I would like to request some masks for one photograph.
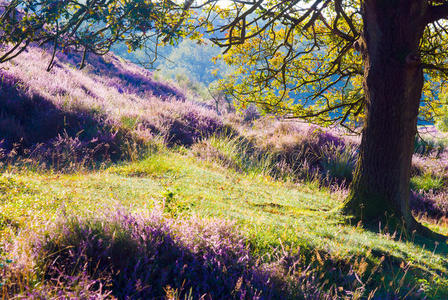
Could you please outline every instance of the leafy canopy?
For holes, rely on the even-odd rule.
[[[219,29],[226,29],[226,36],[214,39],[216,43],[226,48],[226,52],[220,57],[237,68],[231,77],[221,82],[223,89],[239,98],[243,107],[250,103],[255,103],[266,111],[292,118],[303,118],[325,125],[333,124],[337,122],[354,130],[364,119],[365,99],[363,89],[363,38],[362,4],[360,0],[268,1],[234,1],[232,6],[217,10],[222,18],[226,19],[228,25]],[[431,120],[444,112],[442,107],[446,103],[447,55],[447,32],[448,27],[443,15],[437,16],[437,11],[448,8],[448,1],[428,1],[429,11],[433,10],[434,16],[428,23],[421,41],[420,58],[425,74],[425,83],[420,113],[420,119]]]
[[[131,51],[142,47],[150,40],[155,46],[162,42],[173,42],[177,39],[186,35],[186,29],[192,31],[190,26],[182,26],[189,15],[187,8],[193,1],[180,5],[170,1],[126,0],[85,0],[81,1],[67,0],[13,0],[0,3],[0,44],[1,48],[0,63],[7,61],[15,57],[25,50],[30,44],[51,45],[55,53],[59,49],[72,49],[101,55],[107,53],[115,43],[125,43]]]
[[[195,1],[147,0],[51,0],[13,0],[0,4],[0,36],[1,48],[0,63],[15,57],[32,43],[52,45],[54,52],[61,48],[69,48],[103,55],[116,43],[126,43],[130,51],[153,45],[153,54],[157,57],[157,45],[164,43],[175,43],[177,39],[187,37],[199,40],[204,33],[225,50],[222,58],[228,63],[236,67],[232,76],[222,82],[223,89],[237,98],[243,107],[249,103],[255,103],[267,112],[294,118],[299,117],[323,124],[338,123],[353,128],[363,120],[365,101],[363,91],[363,72],[362,7],[361,0],[235,0],[229,1],[211,0]],[[421,61],[426,73],[421,113],[421,117],[431,119],[440,111],[445,98],[438,95],[446,89],[447,61],[447,32],[448,0],[420,0],[428,2],[430,14],[421,44]]]

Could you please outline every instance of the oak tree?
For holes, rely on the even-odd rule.
[[[439,106],[437,91],[445,87],[448,71],[447,60],[448,56],[447,37],[448,0],[350,0],[274,1],[255,0],[251,1],[233,1],[233,7],[218,10],[227,21],[227,25],[220,28],[227,34],[215,38],[215,42],[227,50],[223,57],[226,61],[239,67],[236,77],[228,83],[227,90],[241,98],[243,103],[253,102],[270,112],[293,118],[303,118],[325,124],[338,123],[352,130],[362,124],[362,137],[357,164],[349,195],[344,204],[343,211],[359,220],[371,222],[392,218],[410,230],[426,230],[413,218],[409,205],[411,163],[419,113],[423,117],[429,117],[433,108]]]

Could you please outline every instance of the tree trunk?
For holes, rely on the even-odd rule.
[[[386,219],[393,217],[403,223],[408,229],[415,228],[416,224],[409,207],[410,187],[410,172],[414,141],[417,127],[417,118],[424,79],[419,57],[419,45],[424,29],[424,15],[427,8],[427,1],[388,0],[364,0],[363,7],[364,32],[360,42],[364,63],[364,88],[366,100],[366,120],[364,126],[358,162],[351,187],[351,192],[344,205],[344,211],[358,220],[368,223]]]

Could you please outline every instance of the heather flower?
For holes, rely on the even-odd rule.
[[[169,145],[190,145],[217,132],[223,131],[224,126],[216,114],[210,110],[185,99],[181,92],[171,85],[154,81],[150,72],[122,60],[113,55],[107,55],[103,57],[88,56],[88,64],[84,70],[77,70],[72,67],[78,65],[81,58],[80,53],[72,52],[59,53],[51,72],[45,72],[45,52],[41,49],[32,47],[12,62],[5,64],[5,69],[0,71],[0,132],[3,150],[12,154],[13,147],[19,156],[30,158],[36,162],[53,166],[71,166],[87,164],[96,165],[97,161],[127,159],[128,145],[135,145],[139,149],[146,143],[159,136],[163,137]],[[136,120],[135,126],[128,127],[123,125],[121,121],[131,118]],[[32,158],[25,154],[32,153]]]
[[[93,217],[64,216],[40,233],[31,233],[26,240],[16,240],[5,249],[18,260],[8,265],[3,274],[8,281],[9,296],[36,299],[55,299],[68,298],[103,299],[114,297],[121,299],[158,299],[173,297],[177,299],[324,299],[349,298],[355,294],[365,296],[378,288],[366,279],[387,272],[391,262],[381,262],[372,269],[374,274],[364,268],[368,261],[341,260],[322,250],[313,250],[279,247],[270,251],[268,257],[252,253],[250,240],[238,233],[238,227],[233,223],[219,219],[205,220],[194,217],[187,219],[172,219],[157,209],[145,214],[131,214],[120,208]],[[392,300],[395,294],[380,287],[379,295]],[[25,272],[37,272],[40,283],[22,279],[34,277]],[[411,291],[413,287],[401,286],[400,293]]]
[[[68,275],[80,276],[89,282],[100,281],[104,287],[108,282],[113,295],[122,299],[132,294],[135,298],[155,298],[163,297],[167,286],[178,291],[179,295],[192,295],[195,299],[205,295],[213,299],[244,298],[258,299],[260,295],[281,295],[281,291],[276,289],[269,281],[269,277],[262,270],[258,270],[247,246],[247,242],[234,231],[233,225],[226,222],[207,222],[196,219],[192,219],[183,224],[166,218],[155,210],[148,218],[118,211],[102,219],[91,220],[77,218],[61,223],[42,240],[35,242],[35,254],[48,282],[68,280],[69,286],[73,279]]]

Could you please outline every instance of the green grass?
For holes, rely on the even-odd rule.
[[[37,229],[42,223],[54,221],[62,211],[82,215],[94,215],[118,205],[122,205],[132,211],[144,211],[156,206],[168,205],[169,213],[178,218],[194,215],[234,220],[240,231],[249,239],[252,251],[268,260],[273,249],[283,248],[294,253],[300,250],[301,254],[310,256],[314,253],[324,253],[336,261],[355,262],[361,258],[371,266],[379,263],[382,258],[390,261],[390,268],[383,281],[401,285],[400,280],[405,273],[399,268],[402,262],[409,267],[409,274],[406,280],[425,287],[429,297],[448,297],[448,272],[447,244],[437,244],[419,237],[411,237],[406,241],[398,236],[394,238],[384,228],[380,233],[349,225],[339,211],[342,199],[312,184],[299,185],[288,182],[276,181],[269,177],[255,174],[245,175],[218,165],[197,160],[186,151],[182,153],[164,150],[152,155],[141,161],[114,166],[108,169],[94,172],[67,175],[10,170],[0,176],[0,239],[12,239],[21,228]],[[433,226],[433,230],[446,231],[446,229]]]
[[[252,174],[268,174],[273,173],[276,158],[274,154],[268,154],[254,148],[250,141],[239,137],[226,137],[212,136],[201,143],[195,145],[193,152],[198,156],[204,158],[209,161],[219,162],[223,166],[245,173]]]
[[[444,186],[443,178],[434,176],[428,173],[421,176],[415,176],[411,178],[411,189],[415,191],[423,191],[427,192],[432,191],[430,190],[436,191],[440,189]]]

